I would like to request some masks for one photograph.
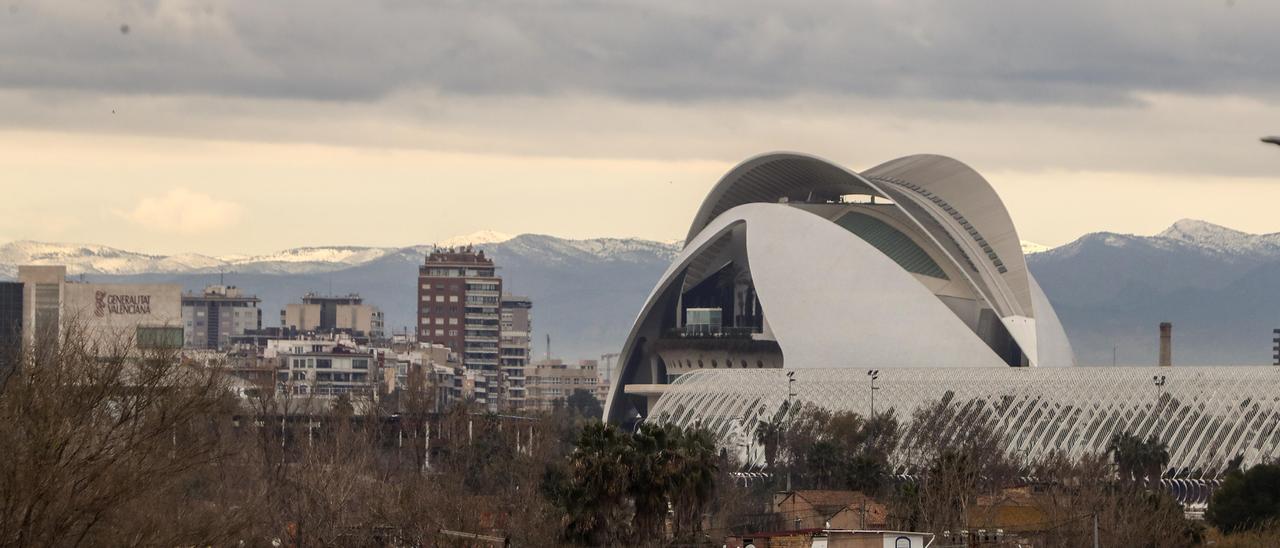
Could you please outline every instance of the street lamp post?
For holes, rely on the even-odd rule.
[[[786,419],[786,425],[783,431],[783,445],[787,452],[788,459],[791,458],[789,445],[787,444],[793,411],[792,407],[795,394],[794,389],[794,377],[795,371],[788,371],[786,375],[787,377],[787,403],[785,421]],[[789,493],[792,489],[792,476],[791,472],[792,464],[789,460],[787,467],[787,484],[786,488]]]
[[[870,379],[870,399],[871,419],[874,419],[876,415],[874,403],[875,391],[879,389],[875,386],[875,382],[878,378],[879,370],[868,370],[867,373]]]
[[[1160,430],[1162,426],[1159,411],[1163,394],[1163,387],[1166,383],[1166,375],[1153,375],[1152,380],[1157,389],[1157,399],[1152,411],[1156,416],[1157,440],[1161,434]]]

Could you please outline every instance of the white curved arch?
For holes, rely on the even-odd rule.
[[[891,160],[864,171],[862,175],[873,180],[881,179],[910,184],[941,199],[959,215],[959,219],[931,202],[926,201],[919,192],[911,193],[917,202],[927,205],[938,220],[966,250],[987,276],[1000,278],[1009,291],[1015,305],[1009,312],[1015,315],[1034,317],[1027,267],[1021,249],[1020,239],[1011,218],[1000,197],[982,176],[968,165],[949,157],[930,154],[918,154]],[[975,239],[975,234],[980,235],[1006,270],[1002,273],[995,268],[989,255]],[[971,230],[961,226],[960,219],[971,224]]]
[[[1029,275],[1032,302],[1036,312],[1036,333],[1038,361],[1036,365],[1042,367],[1068,367],[1076,365],[1074,354],[1064,329],[1053,307],[1033,276]]]
[[[723,215],[746,222],[748,259],[762,306],[784,355],[787,368],[839,367],[936,367],[944,357],[953,366],[1008,366],[975,333],[910,273],[867,242],[822,217],[781,204],[748,204],[735,207]],[[797,277],[797,269],[808,274]]]
[[[951,366],[1001,367],[1006,365],[980,338],[913,276],[867,242],[820,216],[781,204],[750,203],[733,208],[717,217],[689,242],[649,296],[623,348],[606,405],[606,418],[619,419],[620,395],[637,365],[638,340],[644,331],[655,337],[659,331],[652,327],[655,305],[697,255],[735,226],[745,224],[747,258],[769,326],[783,352],[786,368],[831,367],[936,367],[944,357]]]
[[[991,309],[1025,356],[1027,366],[1074,366],[1070,344],[1051,305],[1027,270],[1017,234],[1003,203],[985,179],[965,164],[944,156],[918,155],[896,159],[859,174],[812,155],[780,151],[756,156],[736,166],[713,187],[695,215],[683,250],[649,295],[624,345],[606,404],[606,419],[618,420],[627,407],[623,394],[628,381],[666,384],[665,371],[652,346],[678,312],[682,288],[672,284],[688,275],[694,283],[703,277],[689,270],[691,264],[706,263],[696,269],[703,274],[724,258],[711,249],[732,230],[738,259],[745,254],[759,301],[765,311],[765,338],[775,338],[788,368],[867,367],[1006,366],[1005,361],[979,336],[972,317],[964,320],[918,279],[863,239],[812,210],[848,194],[870,194],[887,198],[941,265],[943,258],[972,289],[979,305]],[[797,207],[777,203],[781,200],[806,204]]]
[[[748,203],[775,203],[783,196],[795,201],[812,197],[829,199],[865,188],[872,188],[853,173],[831,162],[816,156],[795,152],[780,151],[761,154],[745,160],[726,173],[712,188],[704,199],[693,219],[686,240],[690,241],[719,215],[736,206]]]
[[[654,337],[658,334],[649,324],[654,321],[651,317],[660,296],[669,290],[677,277],[700,252],[743,221],[730,218],[718,219],[699,234],[686,243],[685,247],[663,274],[645,301],[633,324],[617,361],[616,369],[610,377],[614,380],[606,399],[604,409],[606,421],[617,419],[616,413],[622,409],[615,409],[619,404],[619,395],[624,389],[627,377],[631,374],[632,363],[638,350],[636,346],[642,332],[648,330]]]

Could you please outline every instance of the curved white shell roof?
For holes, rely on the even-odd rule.
[[[647,299],[624,346],[606,407],[607,419],[626,421],[630,407],[624,388],[629,384],[666,384],[665,366],[653,348],[679,312],[681,295],[704,276],[722,267],[729,249],[735,250],[732,261],[746,264],[767,324],[758,338],[774,340],[785,358],[785,368],[948,367],[1007,367],[1007,363],[974,330],[980,308],[996,315],[999,328],[1015,341],[1029,366],[1063,366],[1075,364],[1069,343],[1047,299],[1027,271],[1015,228],[999,197],[981,176],[960,162],[940,156],[916,155],[887,162],[860,175],[814,156],[795,153],[775,153],[754,157],[734,168],[711,190],[694,218],[684,249]],[[873,213],[891,221],[947,273],[940,282],[914,275],[880,249],[820,213],[844,206],[841,197],[854,193],[885,198]],[[972,314],[953,307],[962,296],[975,305]]]

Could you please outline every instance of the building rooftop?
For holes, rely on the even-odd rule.
[[[335,302],[339,304],[348,304],[357,305],[362,304],[362,297],[357,293],[351,293],[345,296],[333,295],[323,295],[312,292],[304,294],[303,300],[303,304],[319,304],[325,302]]]
[[[492,266],[494,260],[486,257],[483,250],[476,249],[471,246],[435,248],[426,257],[424,264],[428,265],[455,264],[481,265]]]
[[[202,292],[186,291],[182,294],[183,299],[220,300],[231,300],[260,302],[259,297],[252,295],[245,295],[237,286],[209,285]]]

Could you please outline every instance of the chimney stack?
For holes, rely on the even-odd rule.
[[[1159,324],[1160,334],[1159,361],[1159,366],[1164,367],[1168,367],[1172,365],[1171,356],[1171,336],[1172,324],[1169,322],[1163,322]]]

